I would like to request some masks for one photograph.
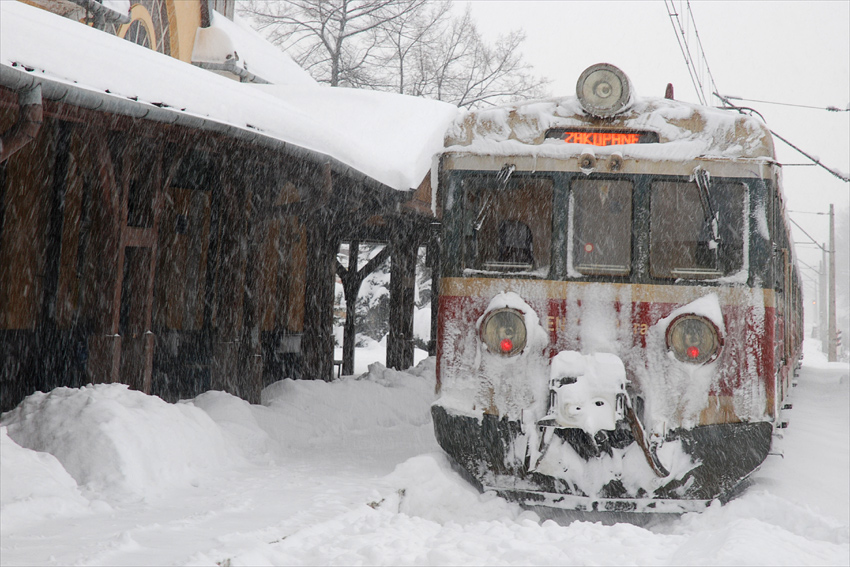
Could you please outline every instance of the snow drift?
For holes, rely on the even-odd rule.
[[[367,374],[331,382],[283,381],[266,388],[261,407],[220,392],[209,392],[187,402],[171,404],[115,384],[37,393],[12,412],[2,415],[0,430],[0,526],[0,564],[204,565],[417,564],[521,565],[534,564],[777,564],[848,564],[850,560],[850,372],[846,364],[828,364],[809,347],[799,387],[794,390],[791,426],[776,446],[786,458],[771,457],[755,475],[747,492],[726,506],[712,505],[705,513],[653,519],[644,527],[599,517],[563,516],[552,522],[490,493],[480,494],[455,471],[434,441],[428,410],[435,397],[433,358],[408,373],[373,364]]]

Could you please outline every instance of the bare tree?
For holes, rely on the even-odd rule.
[[[489,46],[479,35],[468,9],[458,17],[451,16],[451,0],[252,0],[238,4],[241,12],[249,17],[275,44],[279,45],[318,80],[334,86],[347,86],[391,91],[441,100],[465,107],[481,106],[518,98],[540,96],[547,81],[533,76],[531,66],[522,59],[519,49],[526,36],[520,31],[512,32]]]
[[[429,81],[432,91],[428,96],[453,103],[463,107],[473,107],[502,102],[514,99],[542,96],[548,80],[533,76],[531,66],[523,60],[519,49],[525,38],[523,31],[514,31],[498,39],[494,45],[488,45],[481,37],[467,8],[462,17],[455,19],[436,50],[420,51],[421,66],[429,69],[433,75]]]
[[[450,16],[451,4],[450,0],[430,1],[418,9],[400,15],[382,27],[382,52],[381,64],[385,71],[387,89],[403,94],[423,96],[430,77],[423,69],[419,60],[424,50],[437,49],[441,40],[441,34],[447,25]]]
[[[374,81],[373,74],[376,69],[373,59],[383,26],[425,5],[428,0],[298,0],[280,1],[253,0],[239,4],[240,11],[254,21],[261,29],[267,31],[269,39],[291,54],[297,62],[318,80],[336,86],[371,87]]]

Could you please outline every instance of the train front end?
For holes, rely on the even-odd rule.
[[[441,162],[439,193],[442,217],[441,279],[438,330],[438,378],[441,396],[431,409],[438,443],[476,484],[527,504],[588,511],[677,512],[700,509],[713,499],[728,497],[767,457],[782,398],[799,352],[799,299],[770,138],[764,126],[750,118],[664,99],[635,98],[626,77],[613,66],[603,64],[589,68],[578,81],[577,97],[533,102],[471,114],[451,132]]]

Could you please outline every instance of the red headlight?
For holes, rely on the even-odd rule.
[[[715,360],[719,354],[723,341],[714,323],[702,316],[689,314],[679,316],[669,325],[666,335],[667,347],[679,361],[697,364],[703,364]]]
[[[489,352],[504,356],[511,356],[519,353],[526,347],[527,333],[523,315],[519,310],[504,308],[489,312],[481,324],[480,335]]]

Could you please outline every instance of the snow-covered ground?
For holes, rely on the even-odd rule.
[[[111,565],[528,564],[625,565],[630,564],[849,565],[850,557],[850,369],[847,364],[829,364],[813,349],[809,349],[789,413],[790,427],[776,445],[785,457],[770,456],[743,495],[725,506],[713,505],[705,513],[646,520],[642,525],[574,519],[547,520],[491,494],[480,494],[454,473],[434,440],[428,408],[434,399],[434,364],[431,358],[405,374],[373,365],[367,375],[333,382],[281,381],[266,389],[261,407],[212,391],[186,403],[170,404],[114,384],[35,394],[3,418],[0,430],[0,562],[4,565]]]

